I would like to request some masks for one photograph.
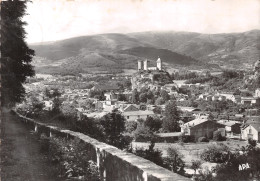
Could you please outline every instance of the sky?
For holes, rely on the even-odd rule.
[[[254,29],[260,29],[260,0],[33,0],[33,2],[28,4],[27,9],[28,15],[23,18],[29,24],[25,27],[27,32],[27,43],[46,42],[67,39],[73,37],[106,33],[124,33],[150,31],[181,31],[205,33],[221,33],[242,32]]]

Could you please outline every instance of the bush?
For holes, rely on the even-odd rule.
[[[150,130],[154,132],[159,130],[162,126],[162,122],[159,118],[148,116],[144,122],[144,125],[150,128]]]
[[[213,172],[208,169],[204,170],[206,171],[202,171],[200,170],[198,175],[194,177],[194,180],[197,181],[214,181],[214,178],[212,174],[212,173]]]
[[[230,153],[230,152],[229,148],[225,145],[221,144],[222,145],[213,145],[209,146],[206,150],[203,151],[201,155],[201,159],[203,159],[203,160],[215,163],[223,163],[227,160]]]
[[[56,167],[60,175],[63,179],[72,178],[83,178],[83,180],[94,181],[101,181],[97,165],[90,159],[89,152],[87,151],[87,147],[78,140],[68,140],[61,138],[48,138],[42,134],[41,139],[44,144],[43,151],[47,151],[45,152],[48,153],[48,157]],[[47,139],[49,144],[47,147]]]
[[[181,143],[183,143],[181,142],[185,143],[195,142],[195,137],[193,136],[187,135],[181,134],[183,135],[178,136],[178,142]]]
[[[178,173],[182,175],[186,174],[185,173],[185,169],[184,171],[185,164],[183,160],[182,160],[184,156],[179,152],[177,148],[173,147],[171,147],[167,149],[167,154],[168,156],[164,159],[165,165],[165,167],[173,172]]]
[[[225,141],[226,139],[227,138],[221,135],[221,131],[217,130],[218,131],[214,131],[213,134],[213,140],[216,141]]]
[[[192,160],[192,164],[191,167],[194,171],[194,174],[196,174],[196,171],[201,168],[202,162],[199,160]]]
[[[137,126],[138,123],[135,121],[126,121],[125,124],[125,129],[127,130],[124,130],[128,133],[131,133],[136,130]]]
[[[256,140],[254,140],[251,138],[248,139],[248,144],[252,146],[253,147],[255,147],[257,144]]]
[[[209,140],[205,137],[199,137],[198,140],[198,142],[209,142]]]
[[[139,148],[134,150],[133,153],[136,155],[151,161],[152,162],[160,166],[163,166],[163,162],[162,153],[160,150],[156,149],[156,151],[154,148],[155,144],[154,142],[150,142],[152,143],[150,144],[148,149]]]
[[[144,142],[151,141],[156,139],[156,137],[153,133],[149,128],[149,127],[143,125],[145,124],[139,124],[137,127],[137,128],[133,133],[135,141],[142,142]]]

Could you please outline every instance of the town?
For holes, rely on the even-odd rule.
[[[229,151],[233,152],[244,147],[249,143],[258,147],[260,140],[260,90],[259,86],[260,60],[256,61],[251,71],[235,70],[224,70],[216,75],[207,70],[199,72],[189,71],[176,71],[171,73],[167,72],[162,59],[158,56],[157,60],[137,60],[134,74],[98,74],[62,75],[50,75],[38,74],[32,78],[28,78],[25,86],[27,95],[25,101],[16,106],[16,111],[25,116],[36,119],[42,122],[79,131],[120,148],[125,149],[137,155],[146,157],[138,149],[144,152],[149,149],[159,153],[164,157],[168,156],[171,150],[175,150],[177,156],[181,158],[181,163],[177,164],[174,172],[188,176],[198,169],[210,169],[219,164]],[[102,120],[116,119],[115,115],[121,115],[125,122],[119,137],[120,141],[107,141],[99,135],[99,124],[103,125]],[[206,153],[210,148],[222,154],[221,158],[212,158]],[[111,129],[117,129],[120,119],[115,122],[111,121]],[[164,165],[154,157],[149,159],[159,165]],[[60,113],[64,116],[54,116]],[[150,64],[157,65],[149,68]]]
[[[186,0],[177,1],[145,0],[128,0],[120,1],[94,0],[77,1],[73,0],[61,1],[1,0],[0,53],[0,104],[0,180],[7,181],[144,181],[260,181],[260,47],[259,0],[238,1],[234,0],[202,0],[198,1]]]

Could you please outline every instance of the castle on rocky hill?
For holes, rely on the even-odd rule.
[[[162,62],[159,56],[156,62],[157,64],[157,66],[155,67],[148,67],[148,61],[147,59],[143,61],[144,60],[138,60],[138,70],[162,70]]]

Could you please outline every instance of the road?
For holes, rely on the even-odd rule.
[[[54,167],[48,159],[47,154],[42,151],[40,143],[37,136],[31,133],[29,129],[25,127],[25,125],[18,120],[16,116],[9,113],[4,113],[1,119],[2,123],[1,124],[1,164],[0,162],[1,170],[1,181],[56,181],[60,180],[55,172]]]

